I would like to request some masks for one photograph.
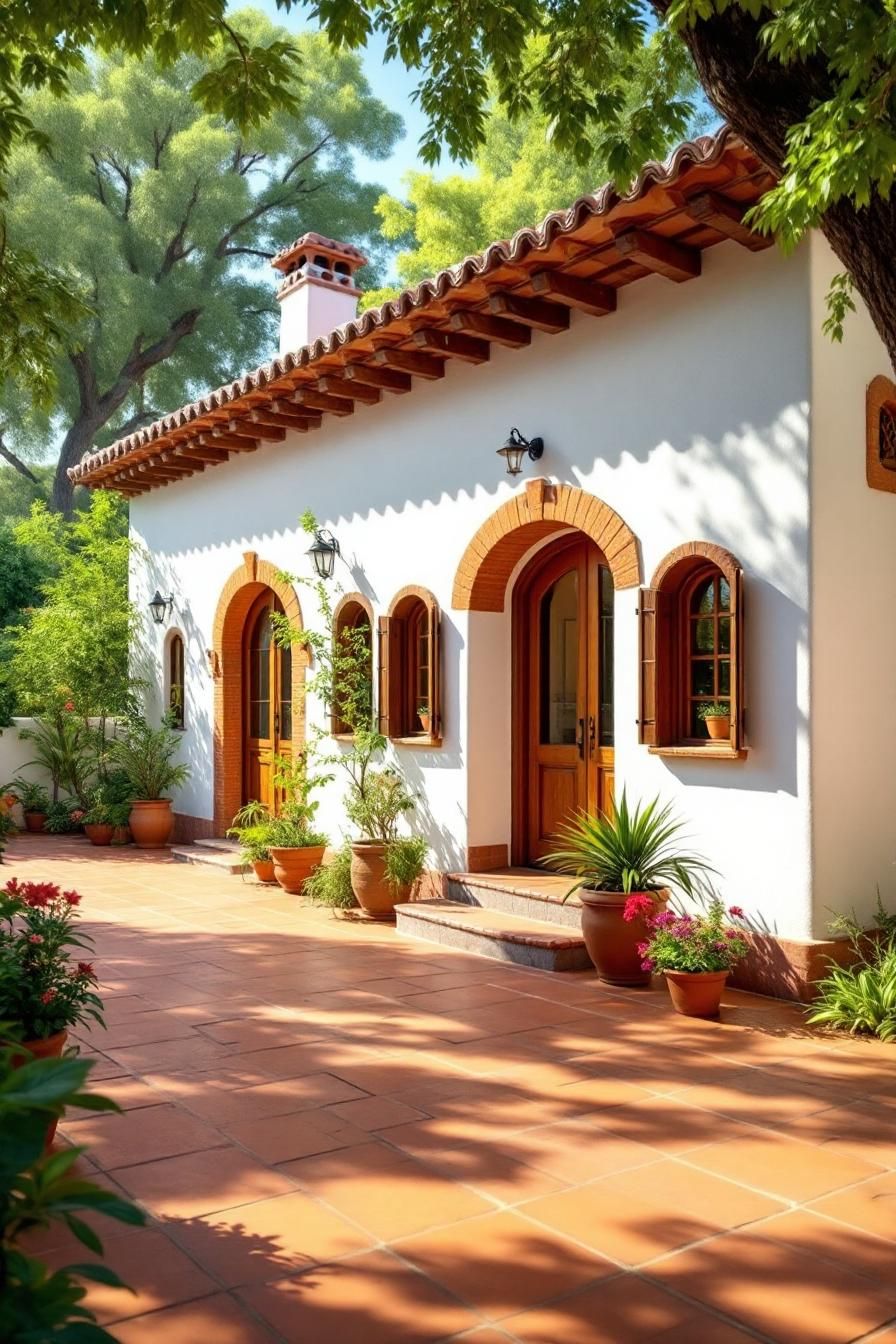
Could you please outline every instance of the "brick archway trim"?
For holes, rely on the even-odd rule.
[[[700,541],[684,543],[671,551],[664,557],[653,574],[650,587],[660,589],[673,570],[688,560],[694,564],[707,561],[716,565],[733,586],[737,572],[741,569],[740,563],[730,551],[716,544]]]
[[[542,478],[527,481],[524,493],[514,496],[498,509],[482,524],[465,550],[454,580],[452,603],[453,609],[499,612],[504,610],[508,582],[517,563],[536,542],[553,533],[573,527],[591,538],[601,550],[611,571],[616,589],[635,587],[641,583],[641,565],[637,540],[623,519],[603,501],[575,486],[553,484]]]
[[[216,834],[223,834],[242,804],[243,776],[243,635],[247,613],[259,594],[267,588],[277,596],[291,625],[297,629],[303,628],[301,608],[295,590],[281,578],[277,567],[252,552],[243,554],[243,564],[233,572],[225,583],[218,601],[213,626],[213,644],[210,661],[214,678],[214,821]],[[293,751],[301,750],[305,739],[304,681],[309,660],[307,651],[294,648],[292,661]]]

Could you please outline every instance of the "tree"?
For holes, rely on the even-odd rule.
[[[377,186],[357,183],[351,152],[384,158],[400,130],[401,120],[371,96],[356,57],[332,52],[322,38],[309,35],[298,40],[304,71],[294,93],[301,110],[279,113],[245,134],[218,114],[203,113],[190,94],[212,66],[187,55],[165,68],[149,57],[113,55],[72,76],[67,99],[42,91],[24,100],[32,122],[54,145],[50,156],[32,144],[20,144],[9,156],[7,226],[12,244],[23,244],[78,277],[92,314],[68,329],[56,365],[58,385],[55,416],[23,397],[22,388],[8,383],[0,400],[3,456],[21,466],[42,453],[54,425],[64,433],[50,504],[69,515],[73,494],[66,472],[91,446],[127,434],[188,399],[193,390],[219,384],[275,349],[275,284],[264,260],[309,227],[366,243],[376,259],[382,253],[373,236]],[[278,33],[262,15],[248,11],[240,17],[240,28],[256,41],[274,42]]]
[[[626,133],[619,92],[645,39],[652,13],[662,51],[673,62],[676,44],[685,43],[709,100],[781,179],[760,204],[754,218],[791,247],[809,227],[819,226],[846,269],[832,291],[833,334],[856,286],[896,367],[896,201],[890,193],[896,164],[896,11],[892,0],[651,0],[646,6],[634,0],[465,0],[462,23],[452,0],[318,0],[312,9],[334,43],[362,47],[374,28],[386,34],[387,55],[422,73],[416,96],[430,123],[420,148],[426,162],[437,163],[444,143],[455,157],[470,158],[483,141],[491,71],[500,104],[512,117],[537,109],[549,120],[554,142],[583,161],[598,148],[618,180],[628,179],[644,157],[662,147],[678,114],[666,104],[664,83],[649,91]]]

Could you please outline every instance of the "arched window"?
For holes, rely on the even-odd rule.
[[[175,631],[169,637],[167,648],[167,665],[166,670],[167,692],[167,705],[173,726],[177,729],[184,730],[186,726],[185,701],[185,651],[184,640],[180,633]]]
[[[378,631],[380,684],[379,705],[380,731],[394,740],[427,745],[440,745],[442,736],[441,671],[441,638],[439,606],[432,594],[423,588],[409,587],[400,591],[394,599],[387,616],[380,618]]]
[[[639,724],[639,740],[658,753],[739,756],[745,753],[743,570],[735,558],[724,548],[696,541],[678,548],[665,558],[654,575],[652,586],[640,591],[641,672]]]
[[[373,612],[369,601],[359,593],[351,593],[342,598],[335,609],[333,618],[334,656],[334,696],[331,708],[331,733],[340,737],[352,736],[356,729],[372,724],[373,706]]]
[[[866,477],[869,488],[896,493],[896,385],[887,377],[880,375],[872,380],[867,389],[866,400]]]

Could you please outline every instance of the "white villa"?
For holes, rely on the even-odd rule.
[[[631,800],[662,794],[688,822],[692,842],[718,869],[720,890],[774,934],[750,983],[795,995],[818,966],[833,909],[869,914],[877,892],[893,897],[893,767],[896,731],[887,711],[896,655],[896,396],[885,351],[864,309],[848,319],[842,346],[822,334],[827,288],[839,265],[819,234],[787,256],[745,227],[742,216],[772,182],[767,168],[727,129],[647,166],[626,196],[607,187],[358,317],[354,273],[365,259],[354,246],[308,234],[276,256],[282,320],[279,357],[86,459],[70,473],[76,482],[129,495],[132,533],[149,557],[133,570],[132,597],[145,608],[155,592],[172,599],[162,625],[149,624],[156,663],[153,712],[183,690],[183,752],[193,776],[176,800],[180,840],[221,836],[243,801],[270,795],[271,756],[299,745],[321,706],[299,694],[306,667],[270,644],[269,610],[314,627],[313,588],[283,584],[280,571],[314,573],[298,518],[309,509],[338,547],[332,579],[340,621],[371,623],[378,711],[393,754],[421,798],[414,824],[429,837],[432,874],[455,874],[450,891],[489,906],[489,873],[521,868],[504,892],[506,924],[539,938],[538,877],[527,878],[558,823],[575,808],[601,808],[624,785]],[[730,736],[710,741],[698,710],[711,701],[729,705]],[[450,942],[463,924],[463,908],[429,909],[431,936]],[[339,783],[326,792],[319,817],[335,842],[344,826]],[[517,430],[520,462],[497,452]]]

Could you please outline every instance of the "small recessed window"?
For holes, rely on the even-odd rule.
[[[429,745],[440,745],[442,736],[441,673],[441,621],[438,603],[428,590],[408,587],[396,596],[387,616],[380,618],[378,631],[380,684],[379,705],[380,731],[394,740]]]
[[[337,736],[351,736],[359,729],[371,726],[373,713],[373,689],[372,682],[373,660],[373,616],[369,602],[359,594],[349,594],[340,601],[334,613],[333,626],[335,672],[334,696],[331,708],[331,732]]]
[[[168,709],[172,725],[179,730],[184,730],[186,725],[185,704],[185,650],[182,636],[175,632],[170,636],[167,654]]]
[[[870,488],[896,494],[896,384],[886,376],[880,375],[871,380],[866,395],[866,480]]]
[[[886,470],[896,473],[896,408],[892,405],[884,405],[880,411],[878,429],[878,453],[881,466]]]

